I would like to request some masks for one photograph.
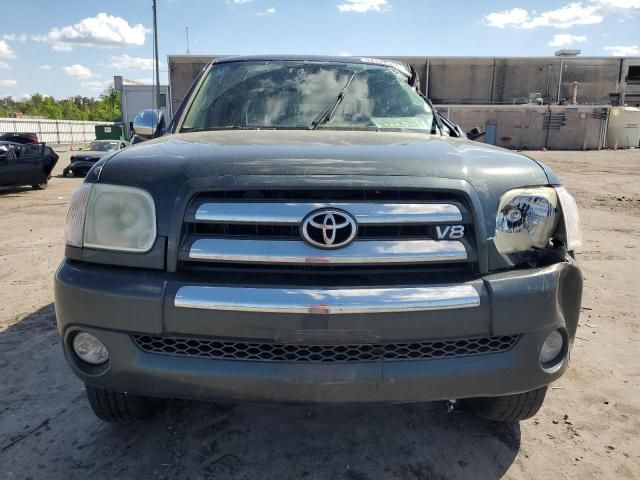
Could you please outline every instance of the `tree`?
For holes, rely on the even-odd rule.
[[[117,121],[121,120],[120,99],[120,92],[111,86],[100,95],[99,99],[77,96],[73,96],[63,100],[56,100],[52,97],[36,93],[31,96],[17,102],[11,97],[0,98],[0,117],[9,117],[19,113],[30,116],[52,119],[107,121]]]

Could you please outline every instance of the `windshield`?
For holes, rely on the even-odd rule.
[[[94,151],[113,151],[118,149],[118,142],[92,142],[89,146],[89,150]]]
[[[233,62],[214,65],[198,90],[182,125],[181,131],[239,128],[298,129],[388,130],[394,131],[403,130],[431,132],[435,128],[433,112],[428,103],[408,84],[407,77],[391,66],[348,63],[295,62],[291,61],[256,62]]]

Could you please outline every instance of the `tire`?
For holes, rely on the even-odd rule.
[[[475,398],[467,400],[468,404],[473,412],[481,418],[493,421],[510,422],[514,422],[530,418],[537,414],[543,403],[547,390],[546,386],[535,390],[518,394],[496,397]]]
[[[48,185],[48,181],[46,179],[45,181],[39,184],[33,184],[32,187],[35,190],[42,190],[46,189]]]
[[[85,385],[86,393],[91,407],[95,415],[101,420],[109,423],[126,424],[130,424],[152,419],[158,413],[159,407],[159,400],[154,398],[135,395],[98,388],[89,385]]]

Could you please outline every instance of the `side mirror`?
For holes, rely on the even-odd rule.
[[[147,109],[139,113],[135,118],[133,124],[133,128],[135,135],[144,139],[148,139],[155,138],[158,134],[164,130],[164,116],[161,110]]]
[[[478,127],[474,127],[474,128],[467,132],[466,133],[467,138],[470,140],[476,140],[480,138],[486,134],[486,132],[482,132]]]

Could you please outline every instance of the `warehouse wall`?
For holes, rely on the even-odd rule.
[[[417,57],[384,57],[402,60],[412,65],[420,75],[422,89],[433,102],[439,104],[519,104],[526,103],[530,93],[539,93],[547,102],[547,91],[549,103],[555,103],[558,99],[558,85],[561,81],[560,100],[569,98],[573,82],[580,83],[578,99],[578,103],[608,103],[611,96],[619,93],[619,79],[621,72],[621,60],[614,58],[603,58],[583,57],[561,59],[557,57],[531,58],[497,58],[435,57],[431,58]]]
[[[545,148],[556,150],[569,150],[598,149],[604,147],[606,119],[610,107],[572,106],[551,106],[551,114],[564,114],[565,122],[557,130],[550,128],[547,136],[544,117],[549,111],[548,106],[521,105],[517,107],[504,106],[437,105],[438,110],[454,122],[462,126],[466,132],[476,126],[484,131],[488,122],[496,123],[496,145],[507,148],[526,150]]]

